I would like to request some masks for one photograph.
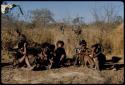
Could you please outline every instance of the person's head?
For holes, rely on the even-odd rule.
[[[101,45],[97,43],[97,44],[92,45],[91,48],[96,52],[102,51],[101,50]]]
[[[64,46],[64,42],[60,40],[56,43],[57,47],[63,47]]]
[[[41,52],[44,53],[48,53],[48,47],[47,46],[45,47],[40,48],[42,49]]]
[[[50,49],[53,53],[55,49],[55,45],[51,44],[50,47]]]
[[[41,44],[41,48],[43,49],[43,52],[48,52],[49,51],[50,43],[46,42],[45,42]]]
[[[81,47],[86,47],[87,45],[86,41],[85,40],[81,40],[80,39],[79,44]]]
[[[19,42],[21,43],[18,43],[18,49],[20,49],[24,47],[24,43],[23,42]]]

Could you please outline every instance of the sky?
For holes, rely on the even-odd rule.
[[[84,17],[85,22],[92,22],[94,20],[93,17],[92,12],[92,8],[96,8],[98,9],[97,11],[98,13],[102,13],[103,14],[102,8],[103,10],[104,6],[110,6],[112,5],[116,10],[116,11],[118,14],[119,15],[123,17],[124,17],[124,6],[123,2],[117,1],[8,1],[8,3],[10,3],[20,5],[23,10],[24,11],[33,10],[38,8],[38,9],[42,8],[46,8],[50,10],[50,11],[54,13],[54,19],[58,21],[60,21],[64,18],[68,17],[69,15],[71,18],[75,18],[76,16],[80,16]],[[23,16],[21,17],[25,19],[25,17]],[[16,8],[15,10],[17,10]]]

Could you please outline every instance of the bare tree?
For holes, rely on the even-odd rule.
[[[97,8],[97,7],[96,7],[92,9],[92,13],[94,20],[94,24],[97,25],[98,29],[99,27],[98,31],[99,30],[98,32],[100,36],[98,36],[99,43],[104,44],[103,42],[104,38],[103,40],[104,37],[103,34],[109,32],[111,32],[112,29],[116,27],[115,26],[119,25],[117,24],[118,22],[121,23],[123,21],[121,16],[119,16],[118,12],[115,7],[114,5],[110,4],[110,5],[98,7],[98,10]],[[109,41],[106,41],[107,44]]]
[[[118,11],[116,11],[114,6],[110,5],[111,6],[104,6],[104,11],[106,19],[106,22],[110,24],[111,22],[112,24],[115,18],[116,15],[117,17],[117,13],[116,12]]]
[[[32,22],[36,24],[37,25],[41,25],[41,24],[45,26],[47,26],[45,25],[51,22],[55,22],[54,18],[53,17],[54,15],[50,10],[46,9],[34,9],[36,10],[32,10],[31,12],[32,16],[31,14],[32,18]]]
[[[118,13],[118,12],[115,7],[114,5],[110,4],[111,5],[106,5],[101,7],[99,11],[96,7],[94,8],[92,8],[92,14],[96,24],[101,23],[101,24],[104,23],[113,24],[115,21],[117,16],[119,16]],[[104,13],[101,13],[102,12]]]
[[[96,24],[97,23],[100,21],[99,18],[99,14],[97,13],[97,9],[95,8],[92,9],[92,14]]]
[[[114,19],[114,24],[119,24],[123,22],[123,20],[122,16],[116,16]]]

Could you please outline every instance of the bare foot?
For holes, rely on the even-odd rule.
[[[30,66],[26,68],[29,70],[30,70],[34,69],[35,65],[34,66]]]

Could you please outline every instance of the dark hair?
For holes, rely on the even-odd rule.
[[[102,47],[100,46],[102,45],[98,43],[91,46],[93,49],[93,47],[98,48]]]
[[[42,46],[40,47],[45,48],[50,46],[50,43],[46,42],[45,42],[40,45]]]
[[[97,52],[102,51],[104,51],[104,49],[103,49],[101,44],[99,43],[92,45],[91,48],[95,48]]]
[[[56,45],[61,44],[61,46],[64,46],[64,42],[60,40],[58,41],[57,41]]]
[[[87,45],[85,40],[80,40],[79,43],[79,45]]]
[[[20,49],[24,46],[24,42],[19,42],[18,45],[19,50]]]
[[[50,47],[51,51],[54,51],[55,47],[55,45],[51,44]]]

